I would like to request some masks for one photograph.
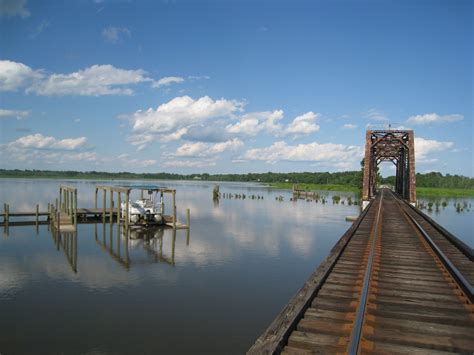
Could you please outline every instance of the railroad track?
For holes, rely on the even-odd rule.
[[[450,241],[449,236],[405,203],[401,201],[389,190],[383,190],[363,218],[311,302],[287,339],[286,346],[280,351],[284,354],[319,353],[414,353],[419,354],[474,353],[474,311],[472,289],[474,278],[474,264],[472,258],[472,250],[461,249]]]

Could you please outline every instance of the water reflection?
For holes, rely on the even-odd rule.
[[[51,231],[51,235],[55,245],[58,251],[62,249],[71,268],[74,273],[77,273],[77,232],[58,232],[53,228]]]
[[[128,271],[134,265],[146,263],[155,263],[162,262],[174,266],[175,261],[177,230],[165,228],[161,226],[142,228],[124,228],[119,224],[115,224],[118,233],[114,234],[114,224],[98,223],[94,226],[95,241],[101,248]],[[186,228],[186,246],[189,246],[190,240],[190,230]],[[171,238],[171,249],[167,253],[165,240]],[[140,254],[139,251],[144,251],[143,255],[147,257],[145,261],[139,258]],[[135,251],[133,258],[129,256],[132,251]]]
[[[95,242],[105,251],[116,261],[127,270],[130,268],[129,251],[129,245],[128,234],[125,238],[121,238],[121,232],[120,234],[121,225],[117,223],[118,233],[114,236],[113,229],[113,223],[108,224],[104,223],[100,224],[96,223],[94,227]],[[99,235],[98,230],[101,229],[101,238]],[[117,240],[114,247],[114,238]]]

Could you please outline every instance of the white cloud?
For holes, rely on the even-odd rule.
[[[372,108],[373,109],[369,109],[364,115],[365,117],[375,121],[387,121],[389,120],[387,116],[383,113],[376,109]]]
[[[213,160],[176,160],[172,161],[167,161],[163,162],[162,166],[168,168],[200,168],[211,167],[216,165],[216,162]]]
[[[26,18],[30,16],[30,11],[26,8],[27,0],[0,0],[0,16],[10,17],[19,16],[23,18]]]
[[[157,81],[155,81],[152,85],[153,88],[158,88],[168,86],[174,83],[181,83],[185,81],[183,77],[169,76],[171,77],[166,77],[162,78]]]
[[[214,100],[207,96],[195,100],[188,96],[177,97],[161,105],[155,111],[151,108],[145,111],[139,110],[130,117],[134,132],[144,132],[156,134],[168,134],[189,126],[193,124],[199,124],[214,118],[225,117],[231,117],[236,111],[240,111],[243,107],[243,103],[233,100],[220,99]]]
[[[145,159],[143,160],[139,159],[135,159],[129,158],[129,154],[122,154],[118,156],[118,158],[124,167],[131,168],[131,167],[138,168],[144,168],[152,166],[157,164],[157,160],[153,159]]]
[[[215,155],[223,152],[227,150],[235,150],[243,146],[243,142],[235,137],[234,139],[224,142],[217,143],[213,144],[201,142],[190,143],[186,143],[179,147],[176,152],[176,156],[187,157],[205,157]]]
[[[32,70],[31,68],[23,64],[8,60],[0,60],[0,91],[15,91],[23,87],[30,85],[33,81],[41,79],[43,76],[41,72]]]
[[[130,95],[135,92],[128,86],[140,83],[152,81],[152,79],[147,77],[147,73],[143,69],[129,70],[117,68],[111,65],[95,65],[79,71],[67,74],[53,74],[47,75],[41,70],[34,70],[24,64],[2,59],[0,62],[0,91],[15,91],[21,88],[26,88],[27,93],[33,92],[39,95],[48,96],[80,95],[85,96],[116,95]]]
[[[0,161],[3,163],[20,164],[24,165],[38,163],[42,165],[50,165],[55,166],[59,164],[75,163],[80,162],[92,162],[97,164],[101,161],[97,156],[95,152],[87,151],[80,151],[87,147],[87,138],[83,137],[73,138],[59,139],[49,136],[45,136],[41,134],[34,134],[21,137],[16,140],[6,144],[0,145]]]
[[[0,119],[7,118],[15,118],[18,120],[24,119],[25,118],[29,115],[29,111],[10,110],[6,109],[0,109]]]
[[[411,124],[418,124],[420,125],[434,123],[446,123],[459,121],[463,120],[464,116],[459,114],[441,115],[439,115],[435,113],[430,113],[428,114],[418,115],[412,116],[408,118],[407,122]]]
[[[226,131],[230,133],[238,134],[242,134],[250,136],[254,136],[262,131],[266,131],[270,133],[276,134],[281,133],[282,127],[279,122],[283,117],[284,114],[282,110],[277,110],[273,111],[255,112],[246,114],[241,117],[238,122],[234,124],[230,124],[226,126]]]
[[[357,128],[357,125],[353,124],[344,124],[342,128],[344,129],[351,130]]]
[[[430,140],[419,137],[415,137],[415,158],[416,162],[423,163],[427,163],[437,161],[437,158],[427,158],[432,153],[442,152],[449,150],[454,146],[453,142],[446,141],[442,141]]]
[[[109,26],[105,28],[104,28],[102,32],[102,37],[107,41],[114,44],[118,42],[121,38],[126,37],[130,38],[131,36],[131,32],[128,28],[122,27],[117,27]]]
[[[68,74],[53,74],[44,80],[36,83],[26,91],[29,92],[34,92],[39,95],[50,96],[76,95],[89,96],[112,95],[129,95],[133,94],[133,90],[125,85],[136,84],[147,81],[152,81],[146,75],[145,71],[140,69],[136,70],[128,70],[116,68],[111,65],[94,65],[88,68]]]
[[[292,146],[283,141],[279,141],[268,147],[262,148],[249,149],[243,156],[243,159],[265,161],[271,163],[282,161],[303,161],[326,162],[331,162],[335,164],[351,163],[358,162],[362,156],[362,148],[358,146],[348,146],[340,144],[328,143],[319,143],[315,142],[307,144],[300,144]]]
[[[70,138],[62,139],[60,140],[50,136],[44,136],[41,134],[34,134],[21,137],[7,145],[10,147],[22,149],[42,149],[65,150],[74,150],[85,147],[87,143],[87,137]]]
[[[289,133],[304,134],[308,134],[313,133],[319,131],[320,126],[315,123],[316,120],[320,115],[311,111],[306,113],[295,118],[291,124],[287,128],[287,132]]]

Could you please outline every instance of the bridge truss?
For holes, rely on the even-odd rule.
[[[376,195],[376,180],[377,168],[380,163],[384,161],[390,161],[395,165],[396,169],[395,191],[402,197],[413,204],[416,202],[416,188],[415,165],[414,142],[414,134],[412,130],[367,130],[366,137],[362,199],[366,203]]]

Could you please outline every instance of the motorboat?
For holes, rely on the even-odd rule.
[[[160,196],[160,203],[158,207],[156,200],[157,193],[150,189],[148,192],[148,198],[143,197],[143,193],[141,198],[134,201],[129,201],[128,206],[128,210],[129,222],[136,224],[142,224],[140,223],[149,224],[163,224],[164,222],[163,210],[164,210],[163,198],[164,197]],[[122,201],[121,206],[122,216],[127,216],[127,203]]]

